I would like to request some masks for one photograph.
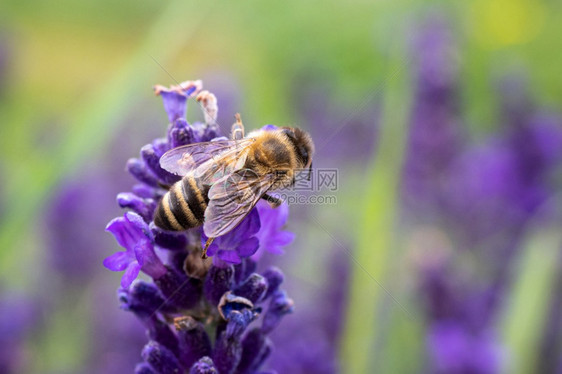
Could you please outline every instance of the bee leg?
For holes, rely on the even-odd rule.
[[[204,113],[205,121],[206,125],[215,125],[217,117],[218,109],[216,96],[208,91],[203,89],[196,97],[196,101],[199,102]]]
[[[272,208],[276,208],[280,206],[281,205],[283,201],[280,199],[276,197],[270,195],[266,193],[267,194],[262,195],[262,197],[261,198],[265,200],[270,204]]]
[[[207,254],[207,250],[208,248],[211,244],[215,238],[213,237],[209,238],[208,239],[202,253],[202,259],[206,259],[208,257]]]
[[[244,126],[241,120],[240,114],[236,112],[235,117],[236,121],[232,126],[232,135],[231,133],[232,140],[240,140],[245,137],[243,136],[245,135]]]

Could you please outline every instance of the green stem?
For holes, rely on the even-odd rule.
[[[387,296],[384,287],[385,272],[389,259],[389,255],[394,247],[393,232],[397,208],[398,191],[410,106],[409,82],[407,62],[404,58],[404,52],[399,42],[389,61],[388,76],[385,89],[382,126],[378,143],[379,144],[367,182],[367,192],[363,200],[365,207],[359,229],[357,247],[354,255],[357,265],[352,275],[350,295],[341,354],[343,371],[347,373],[367,373],[372,372],[371,360],[375,353],[374,340],[376,333],[377,310],[380,302]],[[406,313],[403,309],[398,313]]]
[[[518,276],[508,296],[502,330],[504,343],[508,351],[509,365],[503,369],[505,373],[527,373],[536,372],[537,368],[540,339],[543,328],[548,306],[553,292],[553,283],[556,274],[560,248],[562,244],[562,234],[557,226],[553,228],[536,230],[528,237],[517,272]]]

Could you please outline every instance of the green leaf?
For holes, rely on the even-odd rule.
[[[559,228],[537,229],[528,236],[517,272],[518,276],[508,296],[502,330],[504,343],[507,349],[508,366],[505,372],[514,373],[528,373],[535,372],[537,361],[538,347],[550,298],[560,250],[562,246],[562,233]]]

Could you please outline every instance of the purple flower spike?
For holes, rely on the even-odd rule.
[[[160,277],[166,273],[166,269],[154,252],[153,239],[147,224],[144,221],[142,217],[133,212],[127,212],[124,216],[116,218],[109,223],[106,230],[112,233],[120,245],[127,250],[124,252],[118,252],[106,258],[103,263],[106,268],[113,271],[121,271],[125,270],[121,283],[122,287],[127,288],[138,275],[139,271],[141,270],[155,279]]]
[[[194,364],[190,370],[189,374],[219,374],[218,370],[216,369],[212,360],[208,357],[202,357],[198,362]]]
[[[167,271],[164,275],[157,279],[155,279],[155,282],[169,302],[173,305],[181,309],[188,309],[194,306],[200,299],[201,293],[200,281],[188,277],[184,274],[170,267],[166,267]]]
[[[177,310],[167,302],[164,299],[159,289],[153,284],[142,281],[135,281],[129,289],[119,289],[118,294],[122,309],[131,311],[140,316],[153,314],[157,311],[168,312],[176,312]]]
[[[280,322],[283,316],[287,314],[292,313],[293,309],[293,301],[288,297],[284,291],[277,291],[272,297],[269,307],[264,317],[262,325],[262,331],[267,334],[271,332]]]
[[[178,374],[182,373],[182,369],[177,359],[173,353],[159,343],[152,341],[150,341],[144,348],[141,355],[144,360],[158,373],[163,374]]]
[[[183,317],[175,320],[175,325],[178,332],[180,359],[181,363],[186,367],[191,367],[196,361],[205,356],[209,356],[211,353],[211,342],[202,324],[196,321],[191,317]]]
[[[104,265],[112,271],[125,271],[118,294],[121,308],[133,313],[144,326],[149,342],[142,351],[142,362],[135,367],[135,374],[190,374],[265,374],[261,367],[272,351],[272,344],[267,335],[279,322],[281,316],[291,310],[292,303],[279,288],[284,276],[278,268],[270,268],[262,275],[257,272],[258,263],[252,258],[260,247],[275,253],[282,253],[282,247],[294,239],[293,233],[281,231],[288,217],[287,205],[275,210],[263,204],[253,210],[230,232],[215,239],[206,253],[212,258],[202,259],[202,246],[208,241],[203,228],[174,232],[162,230],[154,225],[154,211],[167,192],[166,186],[178,181],[179,177],[161,168],[159,159],[172,148],[189,144],[225,140],[215,120],[218,110],[216,97],[208,91],[202,91],[201,81],[188,81],[169,88],[156,86],[156,94],[162,96],[164,107],[170,122],[165,136],[155,139],[141,149],[140,158],[129,159],[127,169],[138,182],[132,187],[132,191],[119,194],[117,199],[119,206],[132,210],[108,223],[107,228],[125,250],[105,259]],[[187,100],[197,95],[198,103],[204,108],[205,123],[189,123],[185,120]],[[274,295],[264,322],[265,330],[258,326],[246,334],[249,325],[262,313],[265,300]],[[135,280],[140,270],[153,277],[151,282]],[[278,127],[268,124],[263,129],[267,131]]]
[[[240,361],[242,353],[241,335],[249,324],[256,316],[252,311],[246,309],[241,312],[235,311],[231,312],[229,316],[229,320],[225,330],[220,335],[216,344],[213,360],[220,373],[232,373]]]
[[[240,296],[249,300],[254,304],[260,301],[264,296],[266,292],[268,287],[267,280],[262,276],[254,272],[250,277],[246,279],[243,283],[234,290],[234,295]]]
[[[247,333],[243,340],[242,344],[243,350],[241,359],[237,369],[238,372],[243,373],[252,372],[256,371],[270,354],[271,352],[271,343],[259,328],[254,328]]]
[[[212,304],[216,306],[219,302],[221,298],[231,287],[233,283],[234,275],[234,270],[232,266],[230,266],[223,268],[214,266],[209,269],[204,285],[204,292],[205,296]]]
[[[215,239],[209,248],[207,254],[210,256],[215,256],[213,260],[216,266],[224,266],[227,264],[241,264],[241,258],[249,257],[255,254],[259,246],[259,240],[254,236],[260,229],[260,219],[259,214],[255,208],[242,221],[235,229],[226,234]],[[202,237],[202,245],[204,246],[208,238],[203,232]]]
[[[259,249],[253,257],[256,261],[260,257],[264,249],[271,253],[280,255],[284,253],[283,247],[291,243],[295,239],[295,234],[291,232],[282,230],[288,221],[289,207],[285,203],[276,208],[272,208],[266,201],[260,201],[257,206],[261,222],[261,226],[260,230],[256,235],[260,244]]]

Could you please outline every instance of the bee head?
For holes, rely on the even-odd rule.
[[[281,130],[287,137],[291,143],[294,147],[296,151],[297,156],[301,164],[300,168],[310,169],[312,165],[312,158],[314,151],[314,145],[310,136],[308,133],[298,128],[287,127],[283,127]]]

